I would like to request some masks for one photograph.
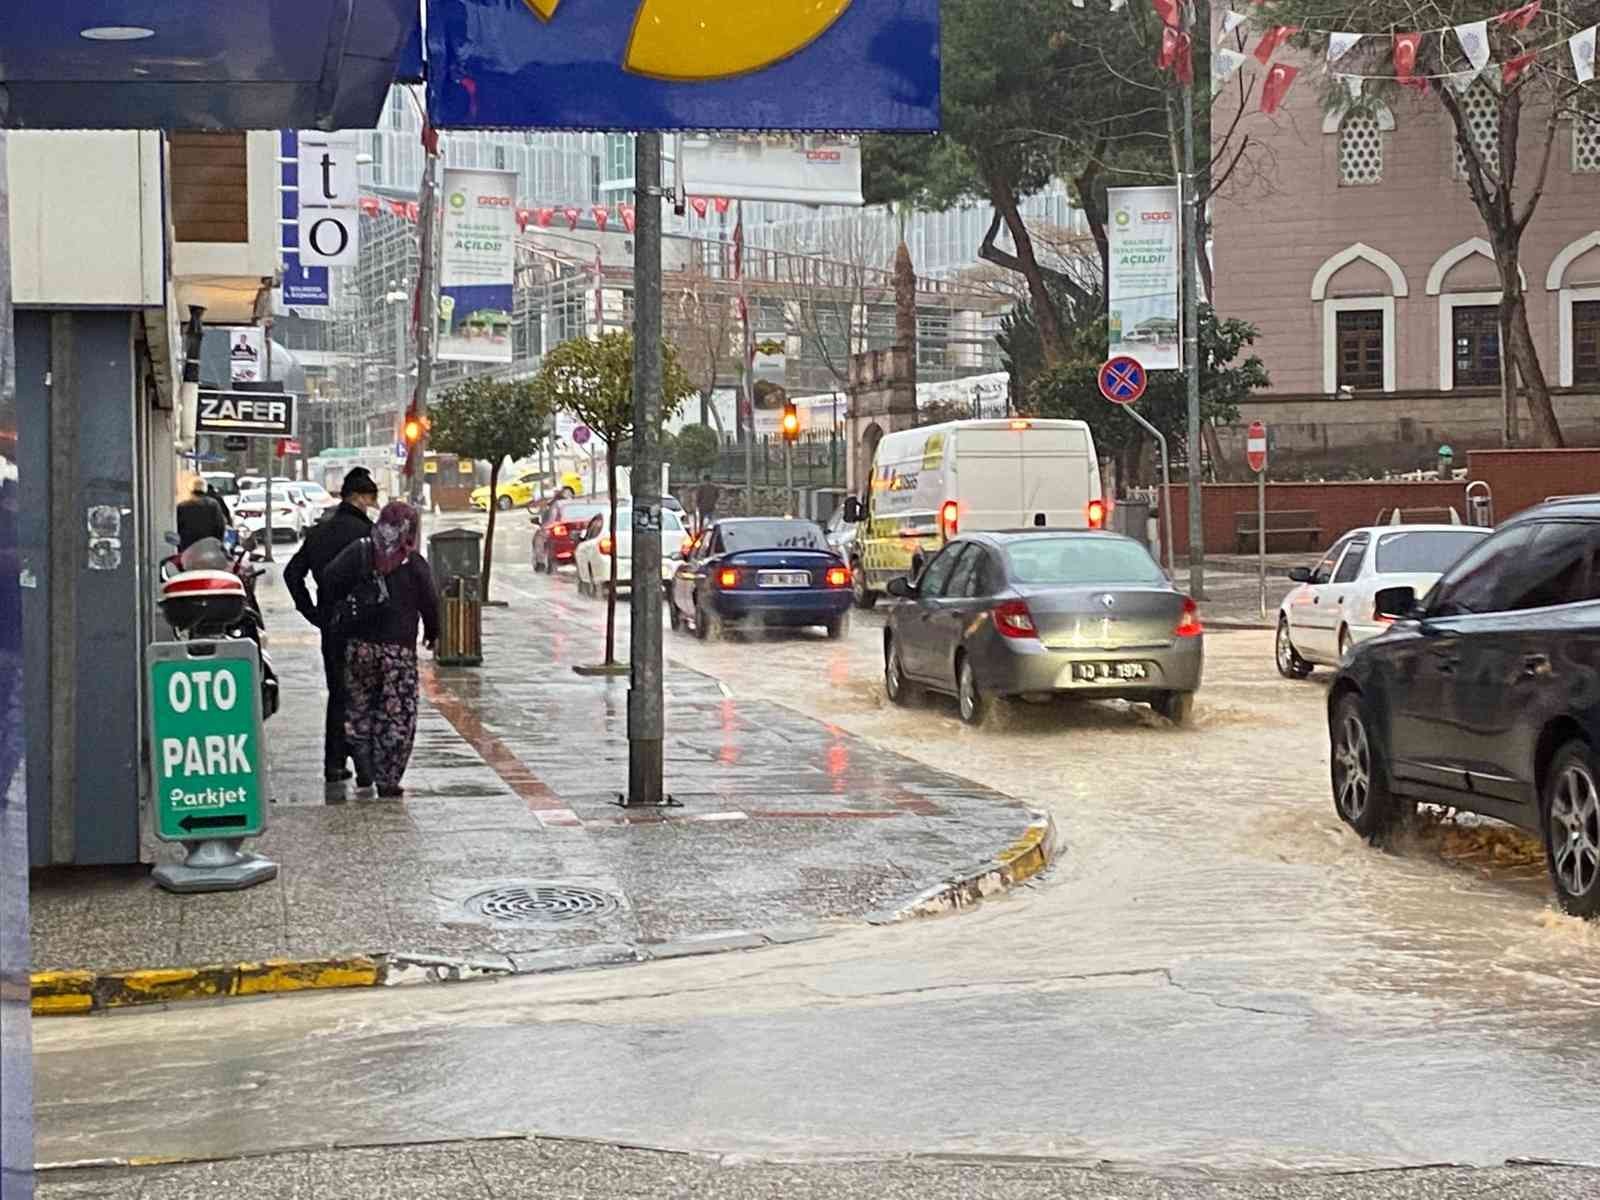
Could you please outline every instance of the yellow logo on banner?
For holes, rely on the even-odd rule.
[[[709,81],[752,72],[772,65],[804,49],[832,25],[853,0],[794,0],[782,5],[753,3],[749,0],[641,0],[623,65],[630,71],[664,80]],[[551,21],[563,0],[523,0],[542,20]]]

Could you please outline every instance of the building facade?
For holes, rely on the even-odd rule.
[[[1473,205],[1449,117],[1431,94],[1327,113],[1308,70],[1275,116],[1250,113],[1244,125],[1268,147],[1273,163],[1249,194],[1220,196],[1213,211],[1217,307],[1224,316],[1247,319],[1261,331],[1255,349],[1270,369],[1272,388],[1244,406],[1243,418],[1268,421],[1278,450],[1313,460],[1359,460],[1375,469],[1422,459],[1439,444],[1498,445],[1503,424],[1497,315],[1500,287],[1481,218]],[[1600,127],[1567,120],[1559,128],[1542,200],[1523,238],[1521,262],[1529,320],[1562,427],[1570,445],[1600,439]],[[1464,98],[1480,152],[1495,154],[1498,104],[1481,81]],[[1543,117],[1523,114],[1519,199],[1524,201],[1537,171]],[[1529,428],[1525,405],[1519,405],[1524,436]]]

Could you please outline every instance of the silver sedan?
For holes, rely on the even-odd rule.
[[[997,698],[1063,695],[1143,701],[1177,724],[1189,719],[1203,670],[1203,633],[1195,602],[1175,588],[1145,548],[1132,539],[1106,532],[1033,529],[1020,531],[971,533],[949,542],[927,565],[916,582],[893,580],[888,593],[901,601],[889,610],[884,643],[886,692],[894,703],[907,704],[919,687],[955,695],[963,721],[976,725],[988,719]]]

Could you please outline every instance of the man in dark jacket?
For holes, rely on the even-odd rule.
[[[179,552],[186,550],[196,542],[208,537],[222,540],[230,521],[225,503],[212,495],[203,479],[197,478],[193,483],[191,496],[177,505],[176,516]]]
[[[325,729],[324,776],[329,783],[340,783],[352,777],[346,765],[350,757],[345,735],[347,694],[345,676],[345,639],[326,628],[325,571],[343,549],[371,533],[372,520],[367,511],[377,506],[379,489],[367,469],[356,467],[346,475],[341,486],[341,504],[309,530],[303,543],[284,569],[284,581],[300,614],[321,631],[321,644],[328,695]],[[308,572],[316,582],[318,596],[314,601],[305,584]]]

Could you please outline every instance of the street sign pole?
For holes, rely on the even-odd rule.
[[[1148,384],[1148,376],[1142,364],[1131,356],[1119,355],[1102,364],[1097,377],[1099,389],[1107,400],[1123,408],[1157,443],[1161,462],[1162,496],[1160,510],[1163,550],[1169,576],[1175,575],[1174,539],[1170,500],[1170,475],[1167,443],[1164,434],[1135,410],[1134,404],[1144,394]]]
[[[1265,543],[1266,538],[1265,521],[1265,490],[1267,459],[1267,436],[1264,424],[1255,420],[1248,428],[1246,446],[1248,464],[1257,476],[1258,558],[1258,600],[1260,618],[1265,620],[1267,613]]]
[[[1170,503],[1170,478],[1167,442],[1163,434],[1149,422],[1131,405],[1125,405],[1124,410],[1155,439],[1158,446],[1161,467],[1162,489],[1161,517],[1163,548],[1168,574],[1175,575],[1173,541],[1173,526]]]
[[[641,131],[636,137],[636,219],[634,291],[632,578],[636,585],[630,589],[630,688],[628,697],[629,783],[623,802],[628,806],[656,806],[669,802],[664,793],[663,766],[664,712],[661,577],[661,459],[660,436],[663,377],[661,326],[662,251],[661,132]]]

